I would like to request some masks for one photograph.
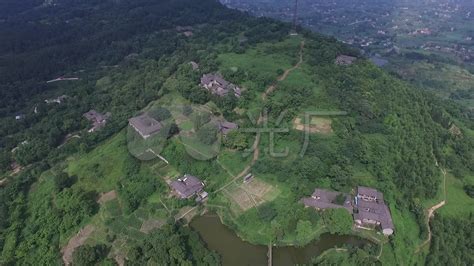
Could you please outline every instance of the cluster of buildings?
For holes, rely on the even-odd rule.
[[[159,121],[152,117],[148,113],[144,113],[140,115],[129,119],[129,125],[145,140],[155,135],[160,132],[164,125]],[[219,133],[226,135],[233,130],[238,129],[238,125],[235,123],[229,122],[221,118],[216,124]]]
[[[206,74],[201,77],[201,86],[210,92],[211,94],[216,95],[222,97],[228,95],[229,93],[233,93],[236,97],[240,97],[241,95],[241,89],[237,86],[225,80],[221,75],[217,74],[209,73],[210,74]]]
[[[340,208],[345,209],[353,216],[355,226],[361,228],[380,228],[384,235],[392,235],[394,231],[394,226],[389,208],[385,203],[383,199],[383,194],[375,189],[367,187],[358,186],[356,195],[353,197],[348,194],[332,191],[316,188],[311,197],[301,199],[303,203],[306,207],[311,207],[319,210],[332,209],[336,209]]]

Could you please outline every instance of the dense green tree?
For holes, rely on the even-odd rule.
[[[128,255],[126,265],[133,265],[154,264],[173,265],[218,265],[220,260],[217,253],[208,250],[200,238],[198,234],[187,227],[183,227],[175,224],[167,224],[160,229],[154,231],[132,248]]]
[[[211,145],[216,142],[218,137],[217,136],[218,130],[217,126],[213,123],[208,123],[204,125],[197,131],[197,136],[200,141],[205,144],[210,145]]]
[[[347,210],[341,208],[339,209],[330,209],[326,210],[322,213],[322,217],[324,222],[330,233],[337,234],[349,234],[351,231],[353,223],[352,217]]]
[[[56,189],[59,191],[63,190],[64,188],[68,188],[72,186],[75,182],[77,178],[78,177],[70,176],[65,172],[61,172],[59,173],[54,175],[53,178]]]
[[[109,263],[105,262],[107,254],[108,254],[109,250],[106,245],[98,245],[94,246],[86,245],[82,245],[75,249],[73,253],[73,265],[81,266],[98,265],[100,262],[100,265],[104,265],[104,263],[107,265],[116,265],[114,264],[110,264],[111,260]]]

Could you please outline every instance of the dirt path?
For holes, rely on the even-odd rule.
[[[229,182],[220,188],[215,191],[216,193],[224,189],[230,185],[238,179],[244,177],[250,170],[259,158],[260,152],[259,146],[261,137],[261,133],[257,133],[255,140],[252,146],[253,156],[251,162],[237,175]],[[300,67],[303,62],[303,52],[305,43],[304,40],[300,43],[299,60],[296,65],[284,71],[282,75],[277,78],[277,82],[285,80],[291,72]],[[277,88],[276,82],[269,86],[262,94],[261,98],[265,102],[270,94]],[[259,117],[257,121],[257,126],[262,124],[265,120],[265,116],[263,111],[261,111]]]
[[[305,43],[304,40],[303,40],[300,45],[299,58],[299,60],[296,65],[284,71],[284,73],[279,77],[277,79],[278,82],[285,80],[291,72],[295,70],[300,67],[300,66],[303,62],[303,51]],[[275,90],[277,86],[276,83],[268,87],[264,93],[262,95],[262,100],[266,100],[269,94],[270,94]]]
[[[426,224],[428,231],[428,238],[420,245],[416,248],[415,253],[417,253],[421,251],[421,249],[430,243],[432,238],[432,234],[430,225],[430,221],[433,216],[434,218],[434,215],[435,211],[442,207],[446,204],[446,177],[447,173],[445,169],[440,168],[440,169],[443,174],[443,196],[444,200],[443,200],[437,204],[431,207],[427,210],[428,214],[426,220]],[[436,162],[437,167],[439,165],[437,161]]]
[[[88,225],[86,226],[80,230],[77,235],[70,239],[68,243],[62,250],[63,256],[62,258],[65,265],[70,265],[72,262],[72,257],[74,250],[85,243],[85,242],[95,229],[96,228],[92,225]]]

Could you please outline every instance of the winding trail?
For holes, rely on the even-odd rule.
[[[216,193],[224,189],[230,185],[238,179],[248,174],[250,170],[259,158],[260,152],[259,146],[261,138],[261,134],[257,133],[255,140],[252,146],[253,156],[251,162],[237,175],[229,182],[218,189],[214,192]],[[270,94],[277,88],[277,83],[285,80],[291,72],[299,68],[303,61],[303,53],[305,42],[303,39],[300,44],[299,61],[292,67],[284,71],[282,75],[277,78],[277,80],[264,91],[261,96],[262,101],[265,102]],[[266,119],[265,115],[263,111],[261,111],[258,118],[257,122],[257,126],[261,125]]]
[[[447,174],[446,169],[440,168],[440,169],[443,174],[443,200],[437,204],[431,207],[427,210],[428,214],[426,220],[426,224],[428,231],[428,238],[421,244],[416,248],[415,253],[415,254],[420,252],[422,248],[429,244],[430,243],[432,238],[432,234],[430,225],[430,221],[433,216],[434,218],[434,215],[435,211],[442,207],[446,204],[447,199],[446,192],[446,176]],[[436,160],[436,166],[440,167],[439,166],[438,162]]]

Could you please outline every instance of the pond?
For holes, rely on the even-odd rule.
[[[191,228],[198,232],[207,245],[209,249],[217,251],[221,257],[223,266],[267,265],[267,254],[268,250],[267,246],[251,244],[242,240],[230,229],[221,223],[220,218],[216,215],[209,214],[204,216],[196,217],[190,224]],[[312,257],[320,255],[324,251],[334,247],[340,247],[345,244],[347,244],[360,247],[371,242],[355,236],[347,236],[333,235],[326,233],[321,235],[319,239],[303,247],[273,247],[273,265],[278,266],[310,263]]]

